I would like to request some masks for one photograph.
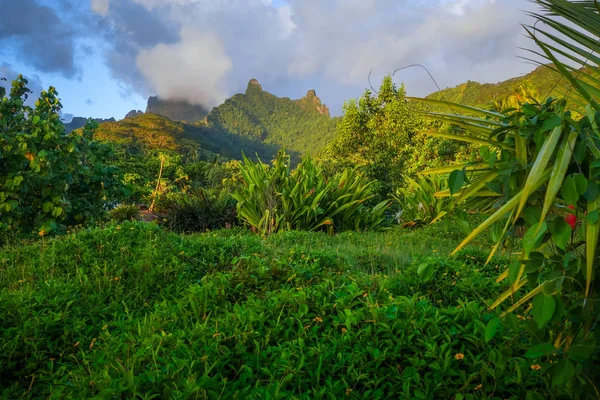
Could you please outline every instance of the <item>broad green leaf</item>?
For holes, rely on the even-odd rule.
[[[500,324],[500,319],[496,317],[494,318],[493,318],[487,323],[485,333],[485,341],[488,342],[496,335],[497,329]]]
[[[556,308],[556,303],[553,297],[545,294],[540,294],[534,298],[533,303],[532,313],[534,321],[537,323],[540,329],[543,327],[551,320]]]
[[[546,355],[551,354],[556,352],[556,349],[552,344],[548,343],[541,343],[527,350],[525,357],[530,358],[538,358]]]
[[[574,174],[566,177],[563,182],[561,189],[561,194],[563,199],[570,205],[576,205],[579,198],[585,191],[581,192],[580,190],[585,186],[586,191],[587,189],[587,184],[584,184],[579,178],[575,178],[581,174]]]
[[[575,373],[575,369],[573,363],[568,359],[563,359],[553,366],[552,386],[561,386],[565,384],[570,381],[573,377]]]
[[[544,122],[541,129],[543,131],[547,131],[551,130],[555,128],[561,124],[563,120],[560,116],[555,114],[550,118],[544,121]]]
[[[510,283],[512,284],[517,283],[520,278],[520,276],[522,273],[523,266],[520,260],[513,260],[510,265],[508,271],[508,278]]]
[[[590,350],[596,348],[596,344],[595,341],[590,341],[588,342],[578,343],[570,347],[567,353],[568,357],[575,360],[579,361],[583,361],[587,360],[592,357],[593,353],[594,352]]]
[[[435,271],[435,268],[433,264],[425,263],[421,263],[417,269],[417,273],[423,282],[426,282],[432,279]]]
[[[455,170],[450,174],[449,179],[449,189],[451,194],[454,194],[461,190],[462,187],[465,181],[466,176],[464,170]]]
[[[571,239],[572,229],[570,225],[562,218],[558,218],[551,224],[550,229],[552,236],[552,238],[556,246],[563,250],[566,250],[567,246]]]
[[[532,251],[536,249],[541,243],[539,242],[548,229],[547,223],[544,221],[541,223],[539,223],[532,226],[527,230],[523,238],[522,243],[523,248],[527,254]]]

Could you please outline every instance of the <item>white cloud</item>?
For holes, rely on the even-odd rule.
[[[159,44],[150,49],[142,50],[137,57],[137,66],[152,87],[160,97],[180,100],[186,100],[192,103],[207,106],[217,105],[227,97],[224,78],[231,67],[232,63],[225,53],[221,40],[215,34],[206,34],[194,29],[184,28],[181,33],[181,41],[174,44]]]
[[[518,47],[532,45],[523,38],[520,23],[527,19],[520,9],[526,8],[527,0],[427,0],[416,2],[409,0],[250,0],[111,0],[111,9],[107,16],[117,33],[114,37],[116,51],[108,56],[114,76],[141,92],[149,87],[162,96],[175,96],[214,103],[225,96],[242,91],[250,78],[257,78],[265,89],[280,95],[301,96],[300,89],[314,87],[335,112],[339,109],[350,87],[357,97],[367,84],[368,71],[374,69],[373,83],[399,67],[415,63],[426,65],[443,86],[452,86],[467,80],[497,81],[509,78],[532,69],[522,65],[516,57]],[[408,93],[422,95],[433,91],[432,84],[421,71],[404,71],[397,78],[407,82]]]
[[[110,0],[91,0],[91,7],[94,12],[104,17],[108,14],[110,5]]]

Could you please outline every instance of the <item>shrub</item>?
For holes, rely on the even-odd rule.
[[[25,233],[38,232],[41,236],[60,229],[62,225],[73,225],[84,224],[104,216],[110,204],[116,201],[123,194],[119,171],[110,165],[112,150],[110,146],[94,141],[93,136],[97,124],[90,120],[81,133],[66,134],[59,114],[61,107],[56,90],[52,87],[42,93],[34,108],[24,105],[29,92],[26,79],[19,77],[13,84],[8,97],[5,89],[0,86],[0,231],[15,231]]]
[[[326,230],[330,233],[352,229],[360,231],[383,229],[386,224],[385,211],[391,205],[389,201],[382,202],[372,208],[367,208],[364,203],[372,197],[371,188],[373,183],[368,181],[355,170],[348,169],[340,174],[328,179],[319,168],[307,157],[295,170],[291,170],[289,156],[281,151],[271,167],[260,162],[255,163],[244,156],[244,163],[241,167],[244,183],[233,195],[237,202],[238,216],[255,230],[264,235],[278,231],[293,230]]]
[[[138,206],[134,205],[122,204],[110,211],[110,215],[112,220],[119,223],[126,221],[134,221],[140,219],[140,211]]]
[[[167,195],[160,200],[158,207],[158,211],[164,215],[165,223],[168,228],[178,233],[202,232],[208,230],[223,228],[232,226],[237,220],[236,216],[235,201],[227,191],[214,191],[203,189],[198,189],[191,193],[172,193]]]
[[[444,216],[451,208],[453,204],[452,198],[446,197],[439,197],[435,195],[448,187],[446,178],[441,176],[419,176],[416,180],[409,177],[404,177],[408,185],[404,188],[399,188],[394,197],[400,205],[400,211],[398,217],[399,221],[406,226],[411,226],[431,223]]]

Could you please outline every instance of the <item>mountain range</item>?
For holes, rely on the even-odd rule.
[[[332,118],[327,107],[312,89],[301,99],[281,98],[265,91],[256,79],[251,79],[248,84],[246,91],[235,95],[211,110],[181,101],[150,97],[145,112],[133,110],[122,120],[98,120],[100,127],[96,134],[98,138],[122,144],[141,146],[147,149],[169,149],[179,151],[198,145],[207,154],[217,154],[230,158],[240,158],[243,151],[247,156],[256,154],[264,160],[270,159],[280,148],[284,148],[296,159],[304,155],[316,155],[334,137],[338,118]],[[530,97],[540,100],[549,96],[558,97],[567,90],[567,82],[561,82],[554,72],[543,66],[526,75],[494,84],[483,84],[471,81],[432,94],[427,97],[485,108],[508,108]],[[80,128],[85,124],[86,118],[74,118],[69,124],[65,124],[67,131]]]

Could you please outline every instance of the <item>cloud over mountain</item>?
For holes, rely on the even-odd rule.
[[[0,17],[0,43],[7,42],[38,70],[74,74],[77,69],[77,41],[96,41],[112,76],[129,88],[145,96],[152,94],[214,106],[232,93],[242,91],[250,77],[256,77],[268,90],[283,96],[315,87],[336,112],[349,91],[356,96],[368,85],[367,76],[372,68],[374,81],[401,66],[418,63],[426,65],[442,86],[451,86],[465,80],[496,81],[531,70],[516,61],[517,46],[528,46],[519,23],[525,22],[521,9],[529,7],[526,0],[430,0],[419,2],[408,0],[193,0],[91,0],[86,9],[73,0],[49,0],[55,7],[43,6],[41,0],[22,0],[15,11],[12,7]],[[399,75],[397,80],[409,81],[409,93],[425,94],[434,90],[433,84],[421,70],[408,70]],[[2,24],[3,20],[13,21],[13,13],[46,23],[19,30],[19,23]],[[67,29],[60,19],[72,19],[75,14],[86,24]],[[37,54],[33,49],[41,46],[46,48]],[[0,0],[1,5],[12,0]]]

